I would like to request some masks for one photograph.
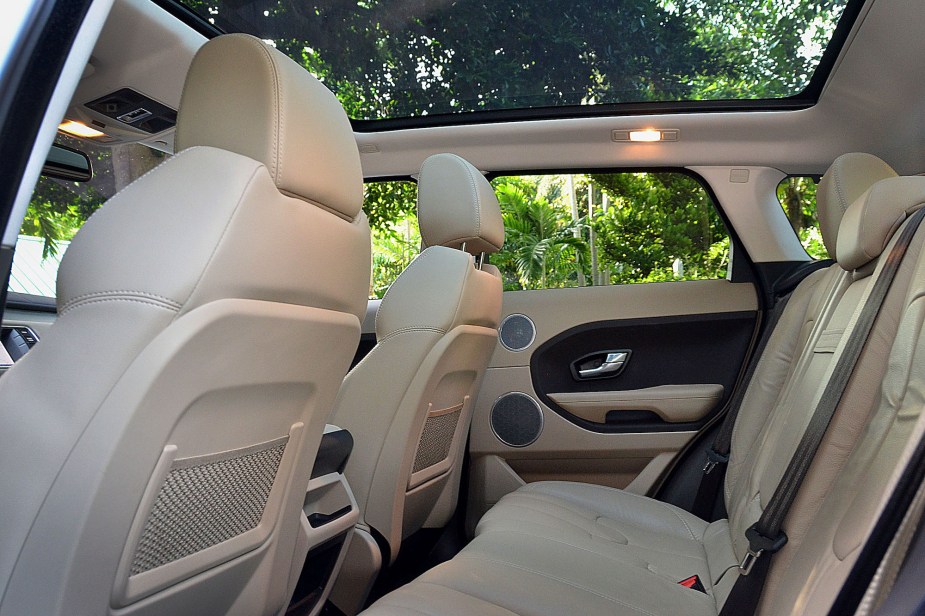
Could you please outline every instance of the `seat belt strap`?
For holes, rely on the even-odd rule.
[[[728,462],[734,426],[748,388],[773,331],[781,317],[791,296],[789,294],[782,297],[769,312],[769,318],[761,337],[752,355],[752,359],[730,404],[730,408],[711,446],[707,451],[707,458],[692,509],[692,514],[710,522],[725,473],[725,466]]]
[[[750,546],[738,569],[740,573],[719,616],[745,615],[753,614],[756,609],[769,571],[771,556],[782,548],[787,541],[782,525],[810,468],[811,464],[839,404],[885,299],[904,257],[925,214],[925,207],[914,213],[902,230],[873,286],[830,376],[804,434],[779,483],[758,521],[745,532]]]

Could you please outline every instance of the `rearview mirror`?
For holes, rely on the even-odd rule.
[[[56,179],[84,182],[89,181],[92,177],[92,168],[89,156],[85,153],[75,149],[55,143],[52,146],[42,170],[42,175]]]

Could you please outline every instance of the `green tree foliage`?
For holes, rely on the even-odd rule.
[[[44,177],[39,180],[27,210],[21,230],[22,235],[38,237],[44,239],[42,255],[43,259],[57,255],[59,251],[60,242],[70,240],[90,215],[103,204],[104,198],[91,188],[84,191],[75,190],[80,186],[75,182],[57,181]]]
[[[421,244],[421,238],[416,216],[417,184],[411,181],[368,182],[365,186],[364,210],[370,221],[372,240],[372,267],[370,297],[382,298],[394,279],[405,269],[419,252]]]
[[[492,263],[499,267],[502,273],[506,290],[547,288],[573,286],[587,265],[589,248],[586,240],[582,236],[585,229],[584,219],[574,220],[560,207],[539,192],[539,184],[535,179],[517,178],[502,178],[494,184],[502,210],[506,236],[503,249],[492,257]]]
[[[36,185],[22,226],[21,234],[43,238],[43,258],[58,254],[60,243],[71,239],[87,219],[110,197],[126,185],[158,164],[165,158],[165,154],[138,144],[127,144],[113,148],[101,146],[59,134],[57,141],[64,145],[84,151],[90,158],[94,177],[87,183],[58,180],[42,177]]]
[[[672,267],[675,259],[680,259],[683,269],[682,279],[724,278],[728,262],[728,235],[712,202],[698,181],[680,173],[615,173],[591,175],[592,181],[607,191],[613,200],[613,205],[594,219],[599,250],[614,266],[611,281],[616,284],[677,279]]]
[[[753,98],[794,95],[805,86],[846,0],[634,0],[564,3],[560,0],[411,0],[400,2],[393,0],[184,0],[226,31],[248,31],[267,39],[318,75],[336,92],[353,118],[369,119],[509,108],[689,99]]]
[[[362,120],[512,108],[650,101],[780,97],[795,94],[806,86],[847,0],[635,0],[565,3],[555,0],[183,0],[226,31],[248,31],[270,41],[332,88],[351,117]],[[620,174],[577,175],[574,201],[559,179],[503,178],[496,181],[508,231],[508,242],[493,261],[503,268],[506,288],[533,288],[678,279],[675,260],[683,264],[683,278],[722,277],[729,262],[729,239],[709,199],[694,180],[679,174]],[[30,204],[23,232],[45,238],[45,256],[55,253],[107,196],[162,160],[162,156],[138,145],[89,149],[96,173],[92,183],[81,185],[42,179]],[[411,182],[380,182],[367,185],[365,208],[373,230],[375,263],[371,293],[379,297],[418,251],[420,240],[414,219],[416,186]],[[812,256],[825,256],[817,230],[813,225],[815,186],[805,179],[791,178],[782,186],[781,199],[795,230]],[[600,200],[589,210],[588,192],[606,195],[608,207]]]
[[[812,178],[804,176],[793,176],[785,179],[778,185],[777,194],[778,198],[794,230],[809,255],[816,259],[824,259],[829,258],[818,227],[816,208],[816,195],[817,187],[816,183]]]

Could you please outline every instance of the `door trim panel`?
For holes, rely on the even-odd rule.
[[[565,419],[587,430],[606,433],[696,431],[726,402],[734,386],[753,335],[757,314],[754,310],[718,313],[600,321],[571,328],[555,336],[536,349],[531,357],[530,370],[534,388],[542,402]],[[597,348],[624,348],[632,350],[632,359],[620,375],[611,379],[575,380],[571,369],[573,362]],[[613,401],[612,408],[596,408],[600,421],[589,420],[588,414],[571,412],[566,406],[575,407],[573,398],[579,394],[588,394],[577,398],[586,406],[595,399]],[[689,404],[672,404],[669,398],[657,405],[651,397],[677,398],[681,389],[694,398]],[[674,406],[674,412],[663,411],[665,406]],[[702,403],[705,399],[711,403],[705,410]],[[556,403],[565,395],[566,405]],[[628,401],[633,397],[639,399],[635,405]]]

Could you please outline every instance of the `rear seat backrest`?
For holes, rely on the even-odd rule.
[[[823,236],[839,264],[811,276],[796,289],[750,383],[735,429],[725,491],[729,519],[708,523],[672,505],[601,486],[563,482],[534,482],[505,497],[478,523],[475,540],[456,558],[426,574],[424,579],[381,600],[375,614],[417,613],[424,604],[430,614],[523,612],[541,614],[562,613],[568,605],[573,613],[717,614],[737,578],[736,570],[747,546],[744,531],[756,521],[776,489],[814,411],[866,297],[907,214],[925,202],[925,178],[899,178],[878,158],[853,155],[838,159],[820,188],[820,212],[826,212]],[[925,264],[921,264],[923,229],[908,250],[834,418],[783,528],[791,539],[771,563],[771,573],[763,594],[762,613],[802,613],[830,602],[849,569],[875,517],[875,510],[925,397],[925,383],[909,374],[924,374],[915,346],[925,320],[925,307],[914,298],[925,291]],[[675,581],[699,575],[709,599],[700,599]],[[873,407],[879,411],[862,437]],[[446,590],[441,599],[430,601],[430,594]],[[880,382],[887,383],[881,401]],[[869,183],[885,177],[868,191]],[[863,494],[856,487],[866,481]]]
[[[839,264],[814,274],[798,286],[773,334],[743,403],[734,431],[724,494],[736,558],[742,559],[747,547],[744,531],[757,520],[774,491],[809,421],[836,348],[869,283],[873,266],[854,273],[859,261],[853,253],[837,250],[837,238],[846,210],[876,181],[897,175],[885,162],[869,154],[851,153],[837,158],[820,183],[818,209],[823,238],[829,252],[841,257]]]
[[[903,262],[840,405],[787,522],[789,545],[777,556],[764,593],[761,613],[777,614],[798,611],[809,601],[826,603],[833,600],[851,568],[877,516],[877,507],[886,494],[910,435],[920,421],[925,395],[925,347],[922,343],[922,327],[925,316],[921,295],[925,292],[925,254],[923,250],[925,231],[920,229]],[[894,236],[909,214],[925,204],[925,177],[906,177],[880,181],[847,211],[836,250],[841,261],[861,267],[872,258],[887,253],[892,244],[883,240]]]

